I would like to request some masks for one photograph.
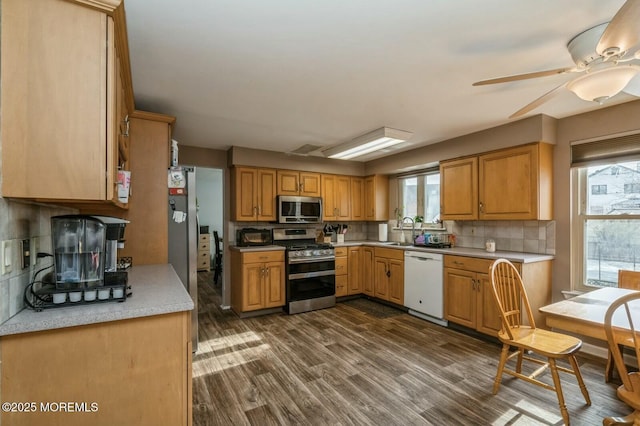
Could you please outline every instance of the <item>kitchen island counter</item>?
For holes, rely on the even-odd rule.
[[[46,309],[38,312],[26,308],[0,326],[0,336],[48,330],[151,316],[192,310],[194,306],[191,298],[170,263],[154,265],[132,266],[129,271],[128,282],[131,288],[126,291],[133,293],[125,302],[106,302]]]
[[[83,425],[106,425],[163,424],[188,426],[192,424],[192,357],[191,320],[192,300],[170,264],[132,267],[129,274],[133,295],[124,302],[107,302],[49,309],[39,312],[25,309],[2,325],[0,341],[0,384],[3,400],[20,402],[37,401],[37,406],[29,412],[11,410],[0,413],[0,423],[14,426]],[[62,409],[61,401],[72,406],[71,410]]]

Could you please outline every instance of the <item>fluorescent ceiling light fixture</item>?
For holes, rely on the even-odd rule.
[[[413,133],[401,130],[383,127],[358,137],[346,143],[329,148],[322,151],[325,156],[330,158],[347,160],[357,157],[391,146],[404,142],[411,137]]]
[[[593,101],[601,103],[605,100],[616,95],[625,88],[632,78],[638,74],[640,67],[632,65],[627,65],[623,66],[617,66],[591,72],[584,75],[571,81],[567,84],[567,88],[581,98],[588,101]]]

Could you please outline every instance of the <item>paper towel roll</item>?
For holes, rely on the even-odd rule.
[[[382,242],[386,242],[388,237],[388,224],[386,223],[381,223],[383,224],[379,224],[379,241]]]

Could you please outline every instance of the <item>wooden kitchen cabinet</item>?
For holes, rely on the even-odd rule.
[[[371,221],[388,221],[389,203],[389,181],[388,176],[380,175],[374,175],[372,176],[367,176],[364,180],[364,220]]]
[[[64,0],[7,0],[2,2],[1,45],[2,56],[1,71],[1,107],[3,119],[1,130],[2,150],[2,196],[48,202],[70,203],[105,202],[126,207],[117,201],[117,167],[121,162],[117,133],[119,128],[116,106],[119,102],[116,38],[120,32],[115,31],[113,18],[105,12],[112,12],[119,2],[90,2],[96,8]],[[57,31],[47,31],[43,36],[43,29],[56,27]]]
[[[534,143],[487,153],[477,156],[445,161],[440,164],[441,186],[441,216],[443,220],[553,220],[552,184],[553,168],[553,145],[542,143]]]
[[[348,295],[363,294],[363,266],[364,264],[362,259],[363,253],[363,247],[357,246],[348,248]]]
[[[348,271],[349,273],[348,264],[348,249],[345,247],[339,247],[335,249],[335,271],[336,297],[339,297],[348,295]]]
[[[365,184],[364,178],[351,176],[350,179],[350,204],[351,220],[356,221],[365,221]]]
[[[479,220],[553,220],[552,184],[553,166],[553,145],[542,143],[536,143],[493,152],[479,156],[478,163],[479,182],[478,186]]]
[[[474,220],[478,218],[478,161],[477,157],[465,158],[442,162],[440,164],[440,185],[441,203],[440,212],[442,220]]]
[[[245,252],[231,251],[231,260],[232,276],[239,277],[233,283],[231,289],[231,307],[237,314],[264,309],[285,306],[285,274],[284,251],[273,251]]]
[[[99,426],[144,424],[151,425],[192,425],[192,370],[191,311],[184,311],[138,318],[5,336],[1,337],[2,401],[28,402],[33,401],[38,404],[37,412],[2,412],[0,424],[16,426],[47,426],[54,425],[77,426],[89,424]],[[40,410],[40,403],[54,405],[62,402],[87,404],[87,412],[74,412],[61,409],[47,412]],[[91,411],[91,403],[97,403],[96,409]]]
[[[323,220],[328,221],[339,221],[351,219],[350,207],[351,203],[350,186],[350,177],[341,175],[333,175],[321,174],[321,189],[323,201]]]
[[[311,196],[320,197],[321,193],[320,188],[321,184],[320,173],[286,170],[277,170],[277,195],[306,196]]]
[[[277,177],[276,170],[272,169],[264,169],[248,167],[234,167],[232,173],[232,197],[231,202],[232,220],[239,221],[275,221],[277,218],[276,205],[276,197]]]
[[[374,272],[374,296],[380,299],[389,301],[399,305],[404,305],[404,251],[395,249],[383,248],[375,247]]]
[[[460,256],[444,255],[444,285],[445,319],[488,335],[497,336],[501,326],[498,309],[493,298],[489,273],[489,269],[494,259],[485,259]],[[537,326],[544,327],[543,317],[538,312],[538,308],[551,302],[551,261],[541,261],[543,262],[525,263],[513,262],[517,269],[521,273],[534,315]]]
[[[375,276],[374,272],[375,262],[375,251],[374,247],[363,246],[361,249],[361,260],[362,266],[361,270],[362,288],[362,292],[366,295],[371,296],[375,296]]]
[[[127,211],[111,205],[81,204],[79,212],[83,214],[95,214],[119,217],[130,221],[125,230],[125,246],[118,251],[119,257],[132,257],[134,265],[162,264],[168,262],[168,213],[167,171],[170,162],[169,151],[172,127],[176,117],[135,110],[130,115],[131,126],[129,133],[131,158],[129,162],[132,175],[131,191]],[[158,206],[150,209],[149,206]]]
[[[197,271],[209,271],[211,267],[211,251],[210,234],[206,233],[200,233],[198,239],[197,262]]]

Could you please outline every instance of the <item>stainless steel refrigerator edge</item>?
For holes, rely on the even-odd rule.
[[[191,321],[192,343],[193,352],[197,351],[198,341],[198,307],[197,284],[197,220],[195,167],[182,167],[183,177],[186,181],[184,185],[187,195],[173,195],[169,192],[168,213],[168,262],[172,265],[191,296],[194,304]],[[186,213],[186,220],[179,222],[174,215],[175,212]]]

